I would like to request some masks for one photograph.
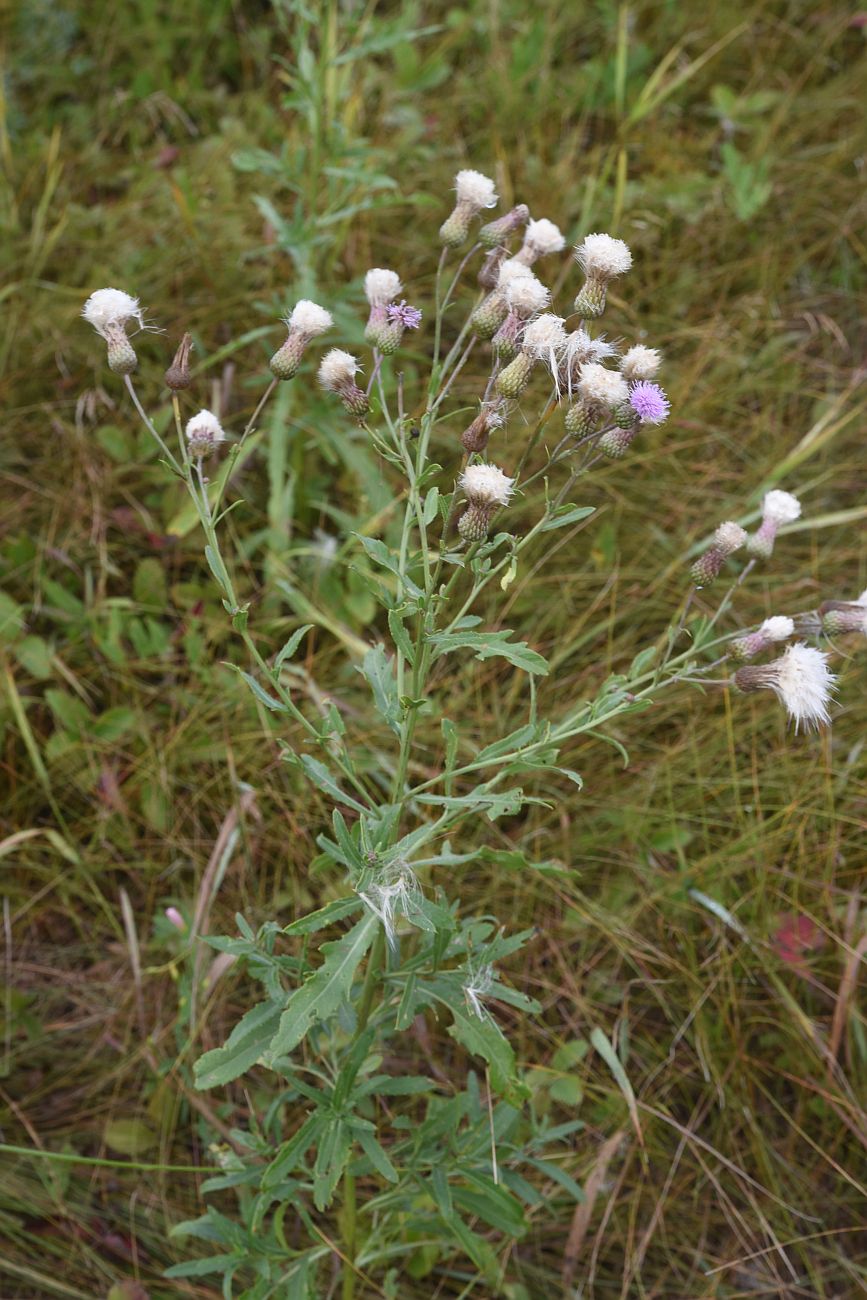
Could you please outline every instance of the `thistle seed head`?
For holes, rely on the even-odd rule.
[[[188,451],[191,459],[201,459],[213,454],[226,437],[219,420],[211,410],[203,409],[188,420],[185,429]]]
[[[658,350],[641,345],[634,345],[623,355],[620,365],[621,370],[627,380],[636,382],[653,380],[659,369],[662,361],[662,355]]]
[[[734,674],[733,683],[741,692],[748,693],[763,689],[772,689],[783,704],[797,731],[803,726],[806,730],[830,722],[829,706],[837,677],[828,669],[828,655],[803,643],[797,643],[789,646],[781,657],[769,664],[743,666]]]

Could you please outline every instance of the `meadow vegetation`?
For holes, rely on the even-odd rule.
[[[203,558],[195,514],[163,468],[79,311],[90,290],[115,283],[138,295],[165,332],[138,335],[142,390],[165,404],[160,378],[183,330],[194,335],[195,405],[221,409],[227,430],[242,429],[262,392],[283,313],[302,296],[328,305],[340,347],[362,347],[364,271],[385,264],[430,300],[436,237],[460,166],[495,176],[501,197],[556,220],[572,242],[598,228],[627,239],[636,258],[627,293],[613,290],[605,327],[664,350],[672,419],[576,489],[573,499],[596,510],[486,599],[486,625],[515,627],[553,665],[538,694],[546,709],[584,698],[664,634],[694,559],[721,518],[754,525],[763,491],[777,484],[799,492],[805,512],[738,595],[746,623],[867,588],[863,373],[867,300],[863,17],[830,3],[649,4],[375,3],[139,0],[133,7],[37,0],[5,19],[8,57],[3,84],[0,369],[4,413],[0,617],[4,967],[0,1051],[0,1294],[12,1298],[219,1296],[213,1278],[164,1279],[196,1249],[170,1229],[202,1212],[201,1182],[276,1100],[269,1075],[205,1094],[193,1087],[193,1060],[222,1042],[250,998],[246,979],[204,947],[192,962],[167,907],[201,933],[235,933],[235,916],[290,919],[336,897],[333,876],[310,868],[331,810],[281,758],[273,718],[225,663],[246,664]],[[459,891],[467,907],[536,931],[508,977],[543,1006],[535,1018],[501,1007],[537,1115],[581,1124],[557,1179],[542,1176],[526,1234],[502,1260],[498,1291],[463,1257],[431,1262],[420,1249],[398,1285],[357,1294],[458,1297],[850,1297],[866,1292],[867,1033],[858,980],[865,953],[865,639],[847,636],[837,644],[841,691],[831,730],[796,737],[769,696],[683,690],[613,729],[614,746],[583,739],[568,755],[585,786],[545,777],[518,817],[480,821]],[[272,652],[303,623],[314,626],[292,668],[295,691],[313,706],[334,697],[359,735],[370,725],[369,696],[352,660],[377,634],[370,574],[350,535],[389,532],[397,503],[372,446],[316,387],[308,365],[303,398],[283,384],[234,469],[238,505],[226,519],[240,584]],[[500,662],[451,657],[438,685],[467,727],[495,733],[494,701],[515,708],[527,682]],[[468,1056],[431,1018],[410,1031],[443,1084],[466,1076]],[[524,426],[511,420],[496,450],[506,469],[520,457]],[[445,464],[466,422],[435,434]],[[509,507],[517,529],[532,523],[528,499]],[[401,356],[408,378],[420,365],[413,336]]]

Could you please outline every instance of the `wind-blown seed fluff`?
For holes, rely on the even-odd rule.
[[[662,357],[660,351],[641,345],[634,345],[624,354],[620,364],[621,371],[629,381],[648,381],[653,379],[660,368]]]
[[[349,353],[340,349],[331,349],[323,358],[320,364],[318,372],[318,378],[322,387],[329,391],[337,391],[343,386],[352,382],[360,367],[356,357]]]
[[[567,334],[563,352],[564,363],[571,368],[590,362],[598,363],[616,354],[616,347],[602,337],[594,338],[584,329],[580,327]]]
[[[605,233],[593,233],[586,236],[582,243],[575,248],[575,257],[587,276],[591,278],[606,280],[623,274],[629,270],[632,264],[632,255],[626,243]]]
[[[764,521],[771,522],[777,526],[797,520],[800,516],[802,508],[799,499],[791,493],[776,489],[768,492],[763,499],[762,512]]]
[[[310,300],[299,300],[285,321],[288,328],[312,337],[320,335],[330,329],[333,323],[332,315],[325,309]]]
[[[828,669],[828,655],[802,642],[788,647],[782,657],[766,665],[743,667],[735,675],[734,680],[739,689],[749,692],[765,688],[773,690],[786,709],[798,732],[802,726],[808,729],[830,722],[829,705],[837,677]]]
[[[551,292],[531,273],[524,277],[515,277],[507,284],[505,294],[509,308],[522,317],[528,317],[544,310],[551,302]]]
[[[143,315],[138,299],[121,290],[114,288],[105,288],[96,291],[89,296],[82,309],[81,316],[104,338],[108,338],[107,331],[114,327],[123,329],[129,320],[135,319],[140,327],[144,327]]]
[[[537,256],[543,256],[564,250],[566,241],[562,233],[555,223],[545,218],[530,220],[527,225],[524,239],[524,243],[532,248]]]
[[[402,292],[402,285],[399,275],[392,270],[381,268],[372,268],[366,272],[364,282],[364,291],[370,306],[385,306],[393,302]]]
[[[494,181],[475,170],[467,169],[458,172],[455,178],[455,188],[458,202],[471,207],[476,211],[495,206],[498,200]]]
[[[512,494],[514,479],[509,477],[499,467],[489,464],[468,465],[459,478],[459,486],[467,497],[473,504],[485,506],[506,505]]]
[[[522,343],[522,349],[538,360],[556,359],[566,340],[563,318],[550,313],[545,313],[532,320],[526,327]]]
[[[578,389],[582,397],[588,402],[611,409],[626,403],[629,396],[629,390],[627,382],[620,371],[611,370],[596,362],[587,362],[581,366]]]

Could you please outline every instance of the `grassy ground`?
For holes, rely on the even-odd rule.
[[[522,199],[570,233],[611,228],[634,245],[637,267],[610,326],[664,348],[675,418],[628,460],[595,476],[580,498],[599,507],[593,522],[510,587],[506,612],[559,665],[545,703],[584,696],[663,629],[684,588],[683,555],[721,517],[743,517],[772,478],[803,490],[806,519],[742,593],[744,620],[857,594],[867,583],[864,530],[865,162],[863,17],[826,3],[572,5],[472,0],[466,6],[142,0],[128,6],[39,0],[9,18],[3,132],[2,446],[3,886],[6,957],[0,1119],[5,1144],[141,1164],[140,1171],[2,1155],[0,1296],[129,1296],[217,1295],[209,1284],[159,1281],[185,1249],[167,1230],[201,1208],[197,1176],[172,1167],[208,1164],[208,1145],[268,1102],[267,1078],[227,1099],[190,1093],[189,1064],[202,1045],[217,1044],[245,990],[225,973],[190,1042],[189,1003],[165,906],[193,912],[219,832],[229,835],[248,786],[228,868],[209,909],[212,930],[291,912],[328,894],[330,883],[307,874],[324,813],[279,762],[270,729],[219,662],[235,654],[191,529],[77,314],[86,292],[107,282],[133,288],[172,338],[188,327],[198,341],[199,400],[217,386],[236,426],[256,400],[278,309],[319,285],[351,346],[362,271],[383,262],[427,290],[435,234],[455,168],[469,163],[495,174],[505,200]],[[574,1222],[554,1200],[508,1264],[513,1297],[558,1294],[571,1227],[576,1295],[591,1297],[850,1297],[867,1292],[865,1217],[867,1028],[856,998],[864,932],[866,654],[850,640],[839,660],[842,702],[830,734],[794,738],[767,697],[679,695],[622,726],[631,761],[593,742],[569,756],[586,789],[542,787],[552,806],[478,832],[569,867],[555,875],[473,867],[465,881],[466,903],[539,928],[523,978],[545,1007],[541,1020],[513,1026],[542,1107],[585,1121],[570,1171],[587,1189],[586,1218]],[[245,470],[233,527],[260,625],[276,644],[313,607],[338,619],[344,636],[369,634],[369,600],[357,574],[322,570],[316,529],[343,534],[389,501],[368,449],[314,420],[290,433],[284,396]],[[322,628],[305,659],[308,684],[363,707],[338,636]],[[494,678],[474,662],[448,683],[461,716],[483,726]],[[633,1119],[604,1061],[585,1047],[594,1025],[613,1037],[638,1102]],[[143,385],[157,398],[168,342],[154,334],[141,342]],[[444,1070],[465,1068],[447,1038],[429,1046]],[[429,1279],[404,1295],[458,1295],[454,1281]],[[260,597],[265,582],[283,576],[300,595]],[[502,458],[521,450],[514,424]]]

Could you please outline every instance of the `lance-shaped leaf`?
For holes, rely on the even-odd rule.
[[[235,1027],[224,1046],[206,1053],[196,1061],[194,1068],[195,1084],[198,1089],[206,1089],[224,1085],[242,1074],[258,1061],[274,1036],[279,1026],[282,1009],[278,1003],[268,1001],[259,1004],[250,1009]]]
[[[379,922],[373,913],[369,913],[339,940],[322,945],[323,963],[291,996],[279,1023],[279,1027],[264,1057],[264,1062],[269,1065],[277,1058],[290,1052],[302,1041],[313,1025],[334,1015],[342,1003],[349,995],[356,970],[371,943]]]

